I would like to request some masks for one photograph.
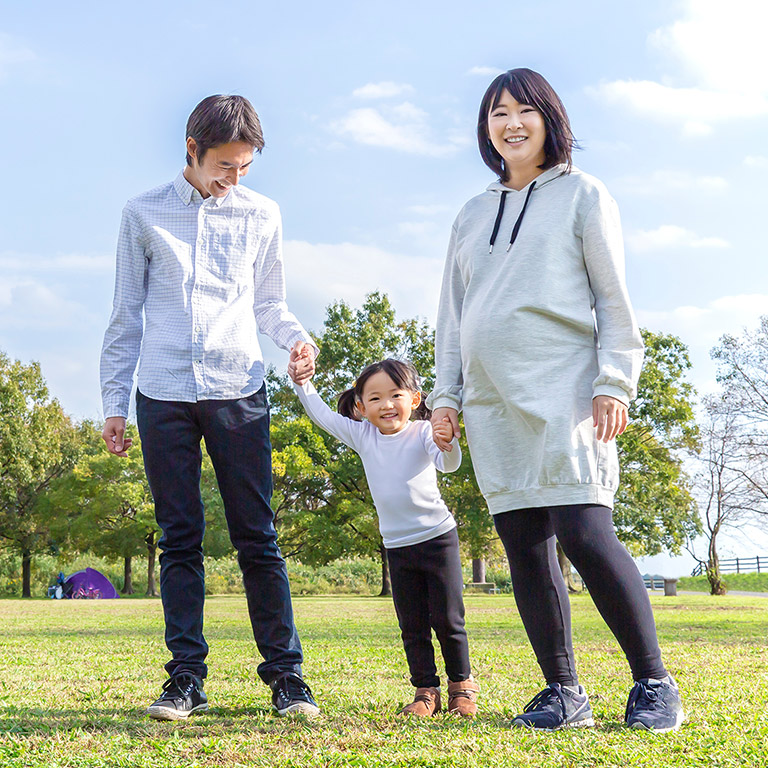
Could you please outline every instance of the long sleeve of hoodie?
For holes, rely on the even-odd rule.
[[[462,390],[463,386],[461,348],[461,316],[465,290],[464,280],[456,258],[457,226],[454,222],[451,234],[443,273],[440,302],[438,310],[435,345],[436,377],[435,387],[427,400],[427,406],[432,410],[442,407],[449,407],[460,411],[462,407]]]
[[[593,383],[593,396],[606,395],[621,400],[626,406],[634,398],[643,358],[643,344],[630,302],[625,281],[625,266],[623,240],[618,208],[614,200],[604,193],[599,196],[586,215],[582,234],[584,258],[593,297],[598,336],[598,357],[599,373]]]

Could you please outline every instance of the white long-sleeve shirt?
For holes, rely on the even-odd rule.
[[[257,334],[260,329],[285,350],[300,340],[312,343],[306,331],[288,310],[285,299],[280,212],[275,202],[243,186],[233,187],[225,197],[204,199],[180,172],[175,180],[130,199],[125,207],[118,241],[113,311],[104,340],[101,359],[101,380],[104,417],[126,416],[137,362],[139,390],[152,399],[188,402],[215,399],[229,400],[249,396],[261,387],[265,373]]]
[[[441,497],[437,484],[436,469],[445,472],[454,472],[461,465],[461,453],[457,439],[453,440],[451,452],[441,452],[433,441],[431,424],[425,421],[410,421],[402,431],[392,435],[385,435],[367,421],[359,422],[345,417],[331,410],[320,397],[311,383],[307,382],[302,386],[293,385],[302,404],[313,422],[351,448],[360,455],[372,497],[378,514],[380,531],[386,548],[395,548],[417,544],[440,536],[456,527],[456,522]]]

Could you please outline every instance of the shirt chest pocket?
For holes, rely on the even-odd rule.
[[[259,237],[249,233],[248,228],[235,222],[227,222],[224,220],[212,222],[207,240],[209,244],[206,261],[210,273],[221,282],[240,286],[254,283],[254,263],[259,250]]]

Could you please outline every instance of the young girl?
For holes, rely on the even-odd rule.
[[[462,461],[458,441],[452,438],[449,422],[438,423],[434,428],[444,441],[444,453],[435,446],[429,421],[411,421],[412,414],[418,419],[429,419],[429,413],[423,403],[416,371],[411,364],[389,358],[365,367],[352,388],[340,395],[336,414],[323,402],[306,376],[297,375],[293,353],[289,370],[299,397],[312,421],[360,454],[379,520],[380,529],[388,555],[393,597],[416,698],[401,711],[418,716],[432,716],[441,710],[440,680],[437,673],[430,629],[436,630],[448,676],[448,712],[471,717],[477,712],[476,697],[479,688],[471,676],[466,632],[464,627],[463,582],[455,520],[441,498],[436,481],[436,468],[443,472],[455,471]]]
[[[452,438],[458,434],[458,410],[463,409],[468,441],[478,481],[508,556],[516,602],[547,684],[514,721],[515,725],[547,729],[594,724],[589,700],[578,680],[573,653],[568,595],[556,557],[556,537],[586,583],[591,597],[627,655],[634,680],[624,718],[629,727],[667,731],[679,728],[683,718],[678,687],[662,662],[651,606],[641,575],[612,528],[612,509],[619,468],[614,438],[626,428],[628,404],[635,393],[643,355],[642,342],[626,290],[622,238],[617,208],[602,183],[570,165],[574,140],[564,106],[546,79],[529,69],[514,69],[495,78],[480,105],[477,133],[481,157],[499,178],[465,205],[454,223],[443,279],[436,335],[437,382],[429,401],[438,425],[449,419]]]

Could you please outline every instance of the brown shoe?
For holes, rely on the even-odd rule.
[[[414,701],[403,708],[399,713],[426,717],[432,716],[440,712],[441,708],[441,699],[439,690],[434,687],[424,687],[416,689]]]
[[[480,690],[478,684],[471,678],[463,681],[454,682],[448,681],[448,714],[458,714],[464,717],[473,717],[477,712],[477,694]]]

